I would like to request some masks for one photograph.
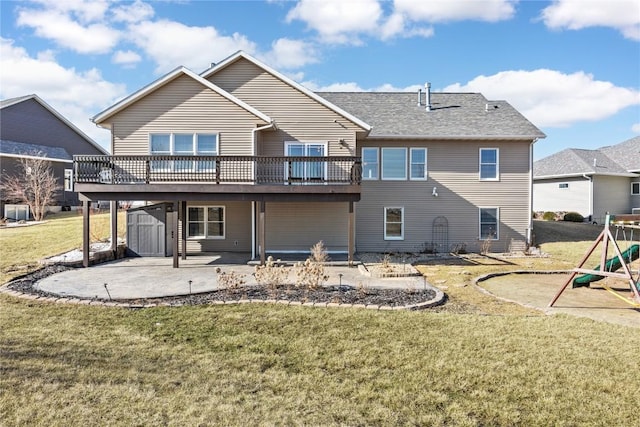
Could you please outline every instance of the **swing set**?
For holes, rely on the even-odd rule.
[[[585,286],[589,286],[591,282],[599,281],[607,277],[625,280],[629,283],[631,294],[628,298],[610,288],[606,283],[602,284],[603,288],[621,300],[635,307],[640,307],[640,264],[636,272],[632,271],[632,263],[640,257],[640,215],[607,215],[603,230],[564,284],[548,305],[552,307],[571,282],[573,288]],[[600,264],[593,269],[583,268],[585,264],[601,243]],[[626,244],[626,248],[623,252],[618,243],[623,240]],[[613,248],[614,254],[611,258],[607,259],[610,247]],[[612,226],[615,227],[615,236],[611,231]],[[634,241],[634,231],[638,241]],[[617,271],[622,268],[622,272]]]

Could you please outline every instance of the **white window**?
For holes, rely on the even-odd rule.
[[[187,218],[188,238],[225,239],[225,208],[222,206],[189,206]]]
[[[193,156],[197,155],[210,156],[218,155],[218,134],[183,133],[173,133],[169,134],[150,134],[150,155],[179,156]],[[215,162],[212,160],[201,160],[197,161],[187,160],[182,160],[176,161],[168,159],[164,160],[153,161],[151,167],[153,171],[197,171],[202,172],[215,170]]]
[[[410,148],[410,180],[427,180],[427,148]]]
[[[382,148],[382,180],[407,180],[407,148]]]
[[[285,176],[288,180],[301,181],[321,181],[325,180],[327,173],[327,166],[326,162],[320,161],[291,161],[286,164]],[[285,142],[285,156],[315,157],[323,157],[327,155],[326,143],[318,142],[295,142]]]
[[[384,207],[384,240],[404,240],[404,207]]]
[[[499,209],[495,207],[489,207],[485,208],[479,208],[479,240],[499,240],[498,228],[499,222]]]
[[[378,180],[379,160],[379,153],[378,148],[362,148],[362,171],[363,169],[362,178],[364,180]]]
[[[631,185],[631,194],[634,195],[640,195],[640,182],[633,182]]]
[[[71,169],[65,169],[64,172],[64,191],[71,192],[73,191],[73,170]]]
[[[480,180],[495,181],[499,180],[499,150],[496,148],[481,148],[479,154],[479,158]]]
[[[569,188],[569,184],[567,183],[559,183],[558,187],[560,188],[558,189],[567,189]]]

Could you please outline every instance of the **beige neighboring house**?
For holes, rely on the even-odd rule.
[[[132,213],[128,227],[135,253],[173,256],[177,267],[178,256],[213,251],[245,251],[262,260],[271,253],[306,252],[321,239],[331,254],[343,254],[351,260],[355,252],[413,252],[425,249],[448,251],[459,244],[474,252],[489,238],[492,251],[506,251],[514,241],[525,243],[530,235],[532,200],[532,145],[545,135],[505,101],[489,101],[478,93],[431,93],[429,88],[416,93],[315,93],[241,51],[198,75],[182,66],[93,117],[95,124],[112,130],[111,156],[79,156],[74,159],[76,188],[84,200],[151,200],[158,204]]]
[[[578,149],[567,149],[535,162],[533,191],[535,211],[578,212],[590,221],[602,224],[607,213],[616,214],[640,213],[640,137],[635,137],[618,144],[594,150]]]

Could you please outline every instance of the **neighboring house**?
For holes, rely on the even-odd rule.
[[[616,214],[627,214],[640,211],[640,137],[635,137],[616,145],[604,147],[596,150],[576,149],[567,149],[535,162],[533,190],[535,211],[570,212],[578,212],[592,222],[602,223],[607,213]]]
[[[159,255],[172,253],[177,266],[177,255],[207,251],[246,251],[264,258],[267,253],[304,252],[321,239],[330,252],[347,253],[350,260],[355,251],[406,252],[432,248],[446,252],[456,245],[466,245],[466,250],[477,251],[485,240],[492,240],[492,251],[507,251],[513,241],[526,242],[530,231],[532,143],[545,135],[505,101],[489,101],[477,93],[315,93],[241,51],[200,74],[180,67],[95,116],[92,121],[112,131],[112,156],[101,158],[88,156],[75,158],[76,188],[85,200],[153,200],[168,208],[166,215],[158,210],[151,222],[165,222],[178,239],[158,243]],[[155,227],[152,240],[161,240],[172,234]],[[128,226],[140,242],[140,227]]]
[[[47,158],[51,163],[51,167],[60,187],[54,206],[59,207],[79,206],[79,200],[77,194],[73,192],[71,172],[73,165],[73,155],[78,154],[104,155],[109,153],[90,138],[35,94],[0,101],[0,169],[2,175],[14,175],[20,171],[19,160],[35,156]],[[10,206],[5,210],[5,197],[0,195],[0,215],[7,217],[15,216],[17,208]]]

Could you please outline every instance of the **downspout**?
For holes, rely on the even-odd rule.
[[[255,201],[251,201],[251,227],[252,231],[251,233],[252,239],[251,248],[251,258],[255,260],[256,254],[256,240]],[[252,147],[251,155],[255,158],[257,150],[256,141],[256,133],[259,131],[271,128],[275,128],[275,122],[273,121],[266,125],[252,129]],[[252,166],[252,175],[255,183],[255,161]]]
[[[589,214],[592,224],[595,219],[594,217],[593,206],[593,180],[592,176],[589,176],[585,174],[581,174],[583,175],[581,176],[589,181],[589,194],[588,201]]]
[[[533,218],[532,211],[533,213],[533,149],[534,143],[539,139],[535,138],[530,144],[529,151],[529,190],[528,213],[528,224],[526,240],[527,246],[529,246],[532,244]]]

